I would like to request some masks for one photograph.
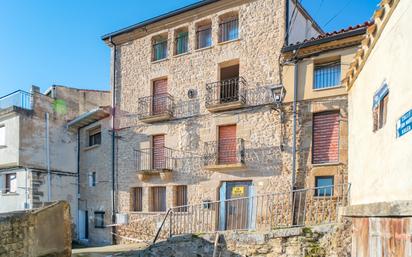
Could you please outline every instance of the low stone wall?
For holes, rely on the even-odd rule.
[[[351,245],[351,224],[349,220],[344,220],[343,222],[335,225],[330,225],[318,226],[310,228],[299,228],[281,229],[273,231],[269,233],[245,232],[226,232],[221,234],[218,246],[217,256],[224,257],[256,256],[257,257],[310,257],[349,257]],[[213,256],[215,235],[193,235],[177,236],[151,246],[137,254],[138,256],[153,257],[158,256],[169,257],[167,256],[182,257],[191,256],[204,257]]]
[[[67,256],[71,256],[71,221],[69,205],[65,202],[57,202],[43,208],[34,210],[8,213],[0,214],[0,257],[22,257],[57,256],[62,257]]]

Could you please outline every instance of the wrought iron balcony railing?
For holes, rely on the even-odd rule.
[[[4,109],[13,106],[18,107],[23,109],[32,110],[32,94],[21,90],[19,90],[2,97],[0,97],[0,109]]]
[[[241,165],[245,164],[245,155],[244,140],[240,138],[235,139],[221,139],[217,141],[205,142],[204,147],[204,166],[211,166],[241,164]]]
[[[174,104],[174,100],[172,96],[168,94],[161,94],[159,95],[143,97],[138,99],[138,118],[141,120],[150,122],[151,121],[158,121],[170,119],[173,115]]]
[[[212,111],[216,108],[220,111],[219,106],[225,105],[230,107],[234,109],[243,106],[246,102],[246,88],[247,84],[246,80],[242,77],[238,77],[234,78],[211,83],[206,84],[206,108]]]
[[[172,158],[172,154],[173,150],[169,148],[165,147],[157,147],[153,148],[149,148],[137,150],[134,150],[135,156],[135,168],[138,173],[151,173],[172,171],[174,168],[174,158]]]

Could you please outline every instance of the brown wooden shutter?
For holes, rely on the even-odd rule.
[[[142,211],[142,200],[143,196],[142,187],[136,187],[138,188],[133,188],[132,192],[133,194],[133,210],[138,212]]]
[[[153,108],[152,110],[154,115],[164,114],[167,109],[167,105],[166,107],[167,101],[167,81],[165,78],[164,80],[160,80],[154,81],[153,86]]]
[[[236,125],[231,125],[227,126],[223,126],[219,127],[218,153],[218,163],[221,164],[233,164],[237,162],[236,143]]]
[[[339,161],[339,112],[326,112],[314,114],[313,119],[313,146],[312,161],[314,164],[331,163],[335,163]]]
[[[152,147],[153,147],[152,151],[153,169],[164,169],[165,167],[165,147],[164,149],[165,143],[165,139],[164,135],[156,135],[152,137]]]
[[[158,212],[162,211],[166,211],[166,188],[164,187],[152,187],[151,190],[151,209],[150,211]]]
[[[177,186],[176,189],[175,194],[176,192],[175,199],[175,206],[179,207],[182,206],[186,206],[187,204],[187,186],[185,185],[180,185],[182,186]],[[182,207],[177,211],[183,212],[187,211],[187,207]]]

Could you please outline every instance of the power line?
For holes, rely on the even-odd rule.
[[[325,27],[329,24],[337,17],[349,6],[352,1],[353,0],[348,0],[345,6],[341,9],[329,20],[327,20],[329,21],[325,23],[323,27]]]

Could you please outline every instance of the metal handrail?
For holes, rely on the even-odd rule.
[[[221,139],[214,141],[204,142],[204,150],[203,157],[205,166],[212,165],[226,164],[245,163],[245,154],[244,139],[240,138],[236,138],[235,141],[236,144],[234,150],[232,147],[233,139]],[[224,143],[227,142],[227,145]]]
[[[165,94],[154,95],[138,98],[138,119],[142,119],[158,115],[164,115],[166,114],[172,116],[174,107],[174,97],[167,93],[163,93]]]
[[[172,211],[172,210],[173,209],[169,208],[163,220],[161,225],[157,231],[157,232],[153,241],[153,243],[154,245],[157,241],[164,225],[169,215]]]
[[[0,98],[0,109],[9,108],[7,107],[15,106],[24,109],[31,110],[32,108],[32,94],[22,90],[18,90],[1,97]]]
[[[246,103],[246,92],[247,82],[243,77],[239,76],[239,77],[232,78],[206,84],[206,92],[207,90],[206,99],[206,108],[214,105],[236,102]]]
[[[173,170],[174,166],[174,158],[172,157],[173,149],[167,147],[163,147],[157,148],[152,147],[146,148],[137,150],[137,149],[134,150],[135,154],[135,166],[137,172],[141,172],[155,170]],[[157,157],[156,154],[160,154]],[[156,153],[157,150],[159,153]]]

